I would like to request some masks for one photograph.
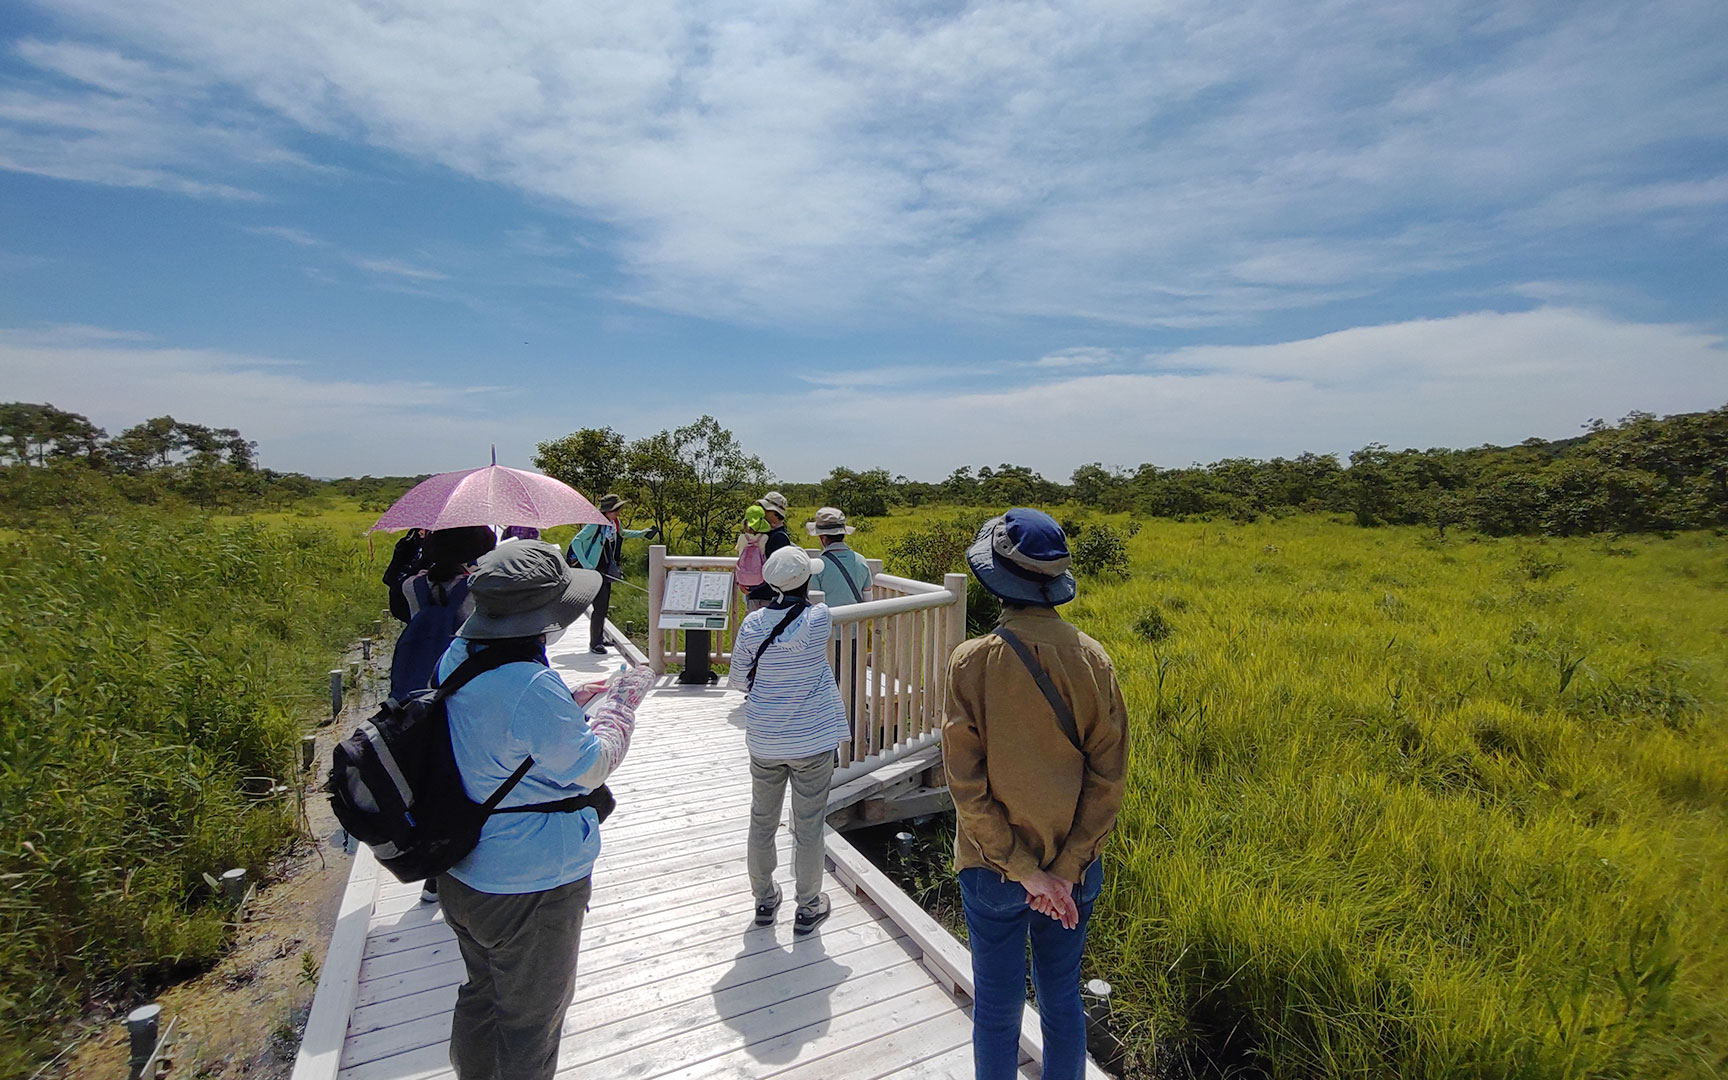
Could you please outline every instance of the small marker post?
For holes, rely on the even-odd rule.
[[[159,1039],[159,1025],[162,1009],[159,1004],[151,1003],[132,1010],[124,1021],[128,1033],[130,1050],[129,1063],[131,1080],[137,1080],[155,1053]]]

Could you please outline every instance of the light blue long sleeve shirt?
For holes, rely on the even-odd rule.
[[[517,662],[480,674],[447,700],[452,745],[467,796],[483,803],[530,754],[536,763],[500,804],[507,807],[558,800],[588,793],[604,782],[610,769],[601,744],[558,673],[537,663]],[[540,892],[587,877],[600,851],[600,828],[595,810],[586,809],[571,813],[496,814],[485,823],[478,846],[448,872],[478,891],[497,894]],[[439,679],[447,678],[469,654],[470,641],[458,636],[439,661]]]

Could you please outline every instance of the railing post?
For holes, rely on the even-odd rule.
[[[659,627],[660,616],[665,586],[665,565],[667,550],[666,545],[656,544],[649,547],[648,584],[649,599],[648,606],[649,665],[656,675],[664,675],[666,666],[664,642],[665,636]]]
[[[948,662],[954,652],[966,638],[966,615],[967,575],[963,573],[947,573],[943,585],[955,598],[954,603],[945,609],[946,617],[940,654],[937,658],[938,678],[938,716],[945,710],[947,673]]]
[[[879,558],[866,558],[866,563],[872,576],[872,581],[874,581],[875,576],[883,573],[884,567],[883,561]],[[871,587],[867,592],[866,599],[875,599],[878,597],[873,583]]]

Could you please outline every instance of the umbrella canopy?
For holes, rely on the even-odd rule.
[[[368,532],[421,528],[433,530],[472,525],[525,525],[543,529],[562,524],[604,524],[607,520],[587,498],[555,478],[493,464],[487,467],[432,476],[401,496],[378,520]]]

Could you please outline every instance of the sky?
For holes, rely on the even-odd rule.
[[[1500,0],[953,2],[555,0],[17,0],[0,7],[0,400],[48,401],[115,431],[161,414],[246,433],[266,466],[323,476],[409,474],[531,461],[536,443],[598,425],[638,438],[712,414],[784,480],[816,480],[840,464],[938,480],[960,465],[1024,464],[1060,480],[1088,461],[1121,468],[1402,446],[1465,446],[1573,436],[1589,419],[1706,410],[1728,404],[1728,5],[1718,0]]]

